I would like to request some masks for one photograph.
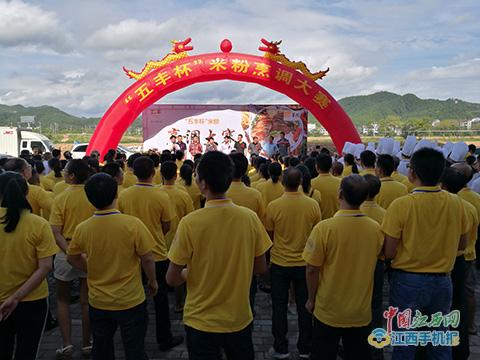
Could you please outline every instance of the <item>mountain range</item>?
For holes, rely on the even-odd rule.
[[[468,120],[480,116],[480,104],[467,102],[457,99],[440,100],[432,99],[421,99],[415,95],[411,94],[400,95],[388,92],[379,92],[370,95],[354,96],[344,98],[338,101],[352,119],[356,125],[363,125],[382,120],[392,116],[408,121],[410,119]],[[9,106],[0,104],[0,126],[17,126],[21,116],[35,115],[36,119],[36,126],[41,125],[42,132],[92,132],[100,118],[92,118],[78,117],[51,106],[27,107],[20,105]],[[141,122],[138,118],[130,128],[141,128]]]

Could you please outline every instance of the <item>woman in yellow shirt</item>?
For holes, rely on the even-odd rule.
[[[317,202],[320,207],[321,205],[321,193],[317,190],[312,188],[311,185],[311,175],[309,169],[304,165],[300,165],[296,167],[299,169],[302,174],[302,184],[301,184],[303,192],[305,195],[311,198]]]
[[[52,268],[52,258],[57,250],[53,234],[47,221],[40,217],[31,213],[31,208],[26,198],[28,187],[24,178],[19,174],[11,172],[6,172],[0,175],[0,200],[2,204],[0,211],[1,222],[0,227],[0,252],[2,256],[0,267],[0,359],[19,359],[32,360],[37,357],[38,348],[44,326],[48,308],[48,287],[45,279],[48,273]]]
[[[342,177],[345,177],[352,174],[357,174],[359,173],[358,168],[356,164],[354,156],[351,154],[346,154],[344,157],[344,168],[342,173]]]
[[[47,176],[50,180],[52,180],[55,184],[64,180],[64,177],[62,171],[62,165],[60,160],[56,158],[53,158],[48,161],[49,169],[50,167],[51,171]]]

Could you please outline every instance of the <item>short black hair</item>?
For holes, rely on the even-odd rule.
[[[147,156],[141,156],[136,159],[133,164],[133,172],[136,177],[140,180],[144,180],[149,178],[155,174],[155,169],[154,162]]]
[[[173,159],[172,154],[169,152],[162,152],[162,154],[160,156],[160,163],[162,164],[168,161],[172,161]]]
[[[304,163],[304,165],[308,168],[310,175],[310,176],[312,179],[317,177],[318,175],[318,173],[315,166],[316,165],[316,161],[315,158],[308,158]]]
[[[116,181],[109,175],[104,173],[99,173],[94,175],[86,182],[85,187],[85,192],[89,201],[95,208],[99,209],[103,209],[111,205],[115,199],[117,195],[118,186]]]
[[[227,155],[217,151],[210,151],[203,155],[198,165],[196,170],[199,181],[205,181],[211,192],[217,194],[225,193],[228,189],[232,181],[233,173],[233,164],[231,160]]]
[[[176,159],[180,161],[184,158],[185,155],[183,151],[179,150],[177,150],[175,154]]]
[[[394,170],[394,160],[392,156],[388,154],[380,154],[377,160],[376,167],[380,169],[385,177],[390,177]]]
[[[273,162],[269,164],[268,169],[269,176],[273,183],[277,183],[279,180],[282,174],[282,168],[280,164],[275,162]]]
[[[168,162],[162,163],[160,170],[161,173],[163,178],[164,179],[168,181],[173,179],[177,173],[178,168],[175,162],[171,161],[166,161]]]
[[[438,185],[440,179],[443,172],[445,168],[445,159],[442,153],[434,149],[428,148],[422,148],[414,153],[410,161],[410,167],[420,180],[424,186],[434,186]]]
[[[323,172],[329,172],[332,166],[332,160],[331,156],[330,156],[325,153],[320,153],[316,158],[316,165],[318,169],[319,170]]]
[[[52,156],[56,158],[61,156],[61,151],[58,149],[53,149],[52,152]]]
[[[369,186],[365,178],[357,174],[352,174],[342,179],[340,186],[340,195],[349,205],[359,207],[367,198],[369,191]]]
[[[368,196],[371,200],[372,199],[379,193],[381,186],[381,182],[379,178],[378,177],[371,174],[367,174],[363,176],[366,181],[367,181],[368,185]]]
[[[289,167],[295,167],[300,164],[300,160],[296,157],[291,157],[289,163]]]
[[[233,178],[236,179],[240,179],[246,174],[248,167],[248,161],[244,154],[240,153],[233,153],[229,155],[234,165],[234,169]]]
[[[154,162],[154,166],[157,167],[160,165],[160,156],[156,153],[154,152],[149,155],[150,159]]]
[[[288,189],[297,189],[302,183],[302,173],[299,169],[294,167],[290,167],[283,172],[282,179],[282,184]]]
[[[471,154],[475,154],[477,148],[475,144],[470,144],[469,143],[468,148]]]
[[[461,172],[454,168],[450,167],[445,168],[440,180],[442,185],[448,192],[456,194],[465,186],[465,176]]]
[[[140,153],[134,153],[129,157],[127,161],[127,165],[129,168],[133,168],[133,163],[134,165],[135,160],[142,156],[142,154]]]
[[[65,170],[67,174],[73,174],[76,182],[78,184],[83,184],[89,178],[90,174],[90,169],[86,161],[82,159],[73,159],[68,162],[68,163]]]
[[[360,155],[360,159],[362,164],[366,167],[371,168],[375,167],[376,156],[373,152],[369,150],[364,150]]]
[[[107,174],[113,177],[115,177],[119,176],[122,170],[120,165],[116,162],[110,162],[112,163],[108,163],[102,167],[102,172]]]

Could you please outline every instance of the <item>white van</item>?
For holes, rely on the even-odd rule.
[[[71,151],[73,160],[74,159],[81,159],[86,155],[86,151],[88,147],[88,143],[80,143],[82,144],[78,144],[74,145]],[[134,153],[121,145],[118,145],[117,150],[118,152],[126,154],[127,159]]]
[[[41,134],[23,130],[13,127],[0,127],[0,154],[8,155],[15,157],[19,156],[22,150],[27,150],[31,152],[36,148],[43,153],[52,151],[54,147],[51,141],[45,136]]]

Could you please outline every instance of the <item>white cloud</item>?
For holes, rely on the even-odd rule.
[[[49,50],[60,53],[70,52],[72,49],[72,40],[71,35],[62,28],[55,13],[42,10],[40,7],[28,4],[17,0],[12,1],[0,1],[0,46],[7,47],[12,47],[21,50],[31,51],[34,49],[45,51]]]

